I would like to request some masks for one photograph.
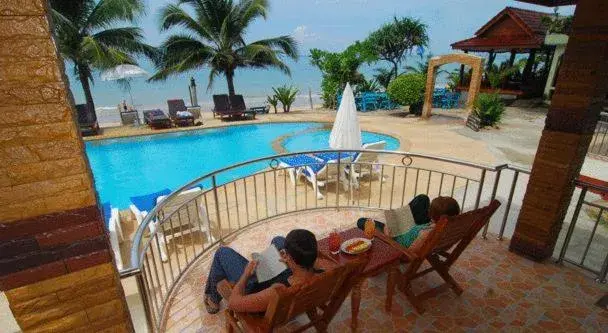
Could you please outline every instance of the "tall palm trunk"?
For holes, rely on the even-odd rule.
[[[87,103],[87,108],[96,121],[96,116],[94,103],[92,95],[88,76],[87,77],[87,72],[83,65],[77,65],[78,74],[79,76],[79,80],[81,83],[85,95],[86,105]]]
[[[235,95],[234,82],[234,71],[232,70],[226,71],[226,74],[225,74],[227,82],[229,96],[233,96]]]

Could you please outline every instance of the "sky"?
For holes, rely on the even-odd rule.
[[[452,52],[449,44],[471,37],[482,25],[507,6],[550,12],[551,8],[504,0],[270,0],[270,10],[267,20],[256,21],[250,28],[246,37],[248,41],[288,34],[294,36],[299,43],[301,56],[297,63],[288,62],[293,72],[291,78],[277,71],[243,70],[236,72],[236,91],[247,96],[262,96],[270,93],[271,87],[286,84],[296,85],[302,91],[307,91],[309,86],[314,93],[320,89],[321,73],[309,64],[307,56],[309,48],[319,48],[338,52],[355,41],[364,39],[367,35],[395,16],[406,16],[419,19],[428,26],[430,41],[428,51],[436,55]],[[133,82],[132,93],[137,99],[136,104],[151,105],[160,105],[167,99],[175,97],[187,98],[187,80],[193,75],[199,84],[199,99],[210,99],[211,94],[226,91],[225,79],[217,78],[213,90],[206,91],[208,70],[203,69],[198,71],[181,75],[160,83],[148,83],[141,79]],[[159,33],[159,8],[176,0],[146,0],[147,15],[139,19],[138,25],[142,28],[149,44],[159,45],[170,33]],[[93,92],[97,106],[114,105],[127,95],[114,83],[101,81],[97,74]],[[77,103],[84,100],[80,85],[70,75]],[[572,14],[574,6],[560,8],[560,14]],[[153,69],[149,63],[141,62],[141,66],[152,73]],[[408,62],[417,61],[416,56],[411,56]],[[372,68],[363,68],[364,74]]]

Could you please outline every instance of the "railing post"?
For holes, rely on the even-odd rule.
[[[503,215],[503,219],[501,225],[499,234],[497,238],[499,240],[503,240],[504,233],[508,217],[514,194],[515,189],[517,184],[519,173],[519,171],[515,170],[514,172],[514,176],[511,187],[509,195],[506,206],[505,214]]]
[[[341,154],[339,150],[338,153],[338,159],[337,163],[338,173],[336,184],[336,207],[339,208],[340,204],[339,196],[340,194],[341,178],[340,180],[341,172]],[[327,192],[328,183],[326,178],[326,190]]]
[[[605,283],[607,282],[608,268],[608,252],[602,266],[601,270],[598,275],[598,278],[595,280],[600,283]]]
[[[219,207],[219,202],[217,190],[216,176],[215,173],[212,177],[212,183],[214,199],[215,209],[216,212],[219,229],[220,235],[220,243],[225,246],[224,238],[222,234],[222,227],[220,214]]]
[[[496,179],[494,179],[494,186],[492,189],[492,194],[490,197],[490,201],[494,200],[496,197],[496,191],[498,191],[498,184],[500,181],[500,174],[502,173],[502,169],[498,169],[498,171],[496,171]],[[483,228],[483,232],[481,233],[481,237],[484,239],[488,239],[488,229],[490,226],[490,222],[489,220]],[[479,198],[478,201],[475,208],[479,208]],[[479,193],[480,197],[481,195],[481,190]]]
[[[486,169],[482,169],[481,177],[479,183],[479,189],[476,198],[474,209],[477,209],[479,206],[480,201],[484,183],[485,183]]]
[[[501,175],[502,169],[503,168],[501,168],[497,170],[492,192],[490,200],[491,201],[495,199]],[[483,239],[487,239],[487,234],[490,222],[489,220],[485,225],[482,233],[482,237]],[[478,202],[477,205],[478,207]]]
[[[577,221],[587,191],[587,187],[583,187],[579,196],[575,210],[569,227],[565,236],[564,242],[562,245],[558,259],[555,262],[559,264],[562,263],[566,252]]]
[[[141,271],[135,275],[138,291],[139,292],[144,309],[145,319],[146,317],[147,331],[149,332],[153,332],[154,324],[151,314],[151,310],[148,297],[147,296],[145,285]]]

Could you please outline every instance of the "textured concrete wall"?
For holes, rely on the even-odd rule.
[[[63,75],[63,64],[58,61],[53,41],[49,38],[50,30],[46,15],[46,5],[44,0],[1,0],[0,5],[0,79],[0,167],[0,222],[12,221],[47,213],[93,205],[95,201],[94,190],[83,152],[83,144],[79,138],[72,113],[73,101]]]
[[[133,331],[118,275],[114,267],[103,218],[98,207],[91,174],[75,119],[73,101],[64,72],[63,63],[59,58],[51,35],[47,0],[0,0],[0,290],[5,291],[15,318],[24,331],[42,332],[91,331]]]

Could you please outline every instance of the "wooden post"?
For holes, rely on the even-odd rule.
[[[535,48],[529,51],[529,56],[526,63],[522,76],[522,82],[527,82],[532,71],[532,70],[534,63],[536,52]]]
[[[465,65],[463,64],[461,64],[459,74],[459,86],[464,86],[464,73]],[[465,50],[464,53],[467,54],[468,54],[468,50]]]
[[[509,67],[512,67],[514,64],[515,59],[516,55],[517,54],[515,49],[512,49],[510,54],[509,63]]]
[[[489,53],[489,57],[487,65],[487,67],[485,68],[489,69],[491,68],[495,59],[496,55],[496,54],[492,49]]]
[[[599,117],[608,88],[608,19],[608,3],[604,0],[580,0],[576,8],[572,31],[560,69],[559,78],[533,165],[532,170],[515,231],[510,244],[510,250],[536,260],[548,259],[552,254],[574,191],[574,181],[579,173]]]

